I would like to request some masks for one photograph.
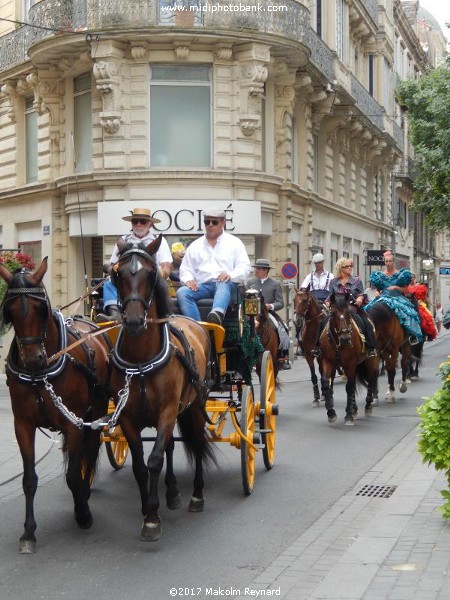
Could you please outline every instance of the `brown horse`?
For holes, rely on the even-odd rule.
[[[108,371],[108,354],[110,347],[103,335],[81,343],[50,364],[48,358],[62,350],[85,334],[99,330],[92,323],[74,322],[68,326],[60,313],[52,310],[42,279],[47,269],[47,257],[34,273],[23,269],[12,274],[0,264],[0,275],[8,284],[2,306],[3,323],[13,325],[15,335],[7,359],[6,371],[14,419],[15,431],[23,462],[23,488],[26,500],[26,514],[23,534],[20,540],[20,553],[35,553],[36,541],[35,534],[34,499],[38,482],[35,466],[35,434],[37,428],[48,428],[61,431],[65,440],[63,448],[67,455],[66,481],[73,495],[76,522],[82,528],[89,528],[92,524],[92,516],[89,507],[90,485],[95,469],[100,441],[100,432],[82,428],[84,418],[95,419],[106,413],[107,407],[106,383]]]
[[[209,333],[197,322],[185,317],[167,317],[171,312],[167,287],[159,275],[153,256],[158,250],[162,238],[161,236],[145,247],[119,243],[120,252],[115,277],[123,315],[123,324],[112,355],[113,366],[111,384],[116,400],[116,411],[112,418],[113,423],[118,417],[132,455],[133,471],[139,488],[144,519],[140,539],[144,541],[158,540],[162,531],[159,510],[158,483],[166,452],[167,466],[165,481],[167,487],[166,498],[169,509],[179,508],[181,500],[173,470],[173,454],[174,448],[173,431],[177,420],[188,457],[195,460],[194,485],[189,510],[195,512],[203,510],[203,460],[214,457],[205,432],[205,417],[204,406],[210,383],[209,363],[211,350]],[[146,466],[144,461],[141,431],[148,426],[156,429],[156,439]]]
[[[297,289],[296,287],[294,301],[294,313],[297,319],[302,319],[302,324],[300,337],[304,355],[310,369],[312,386],[313,386],[313,406],[319,406],[319,402],[321,397],[318,384],[318,378],[315,370],[314,357],[311,352],[315,347],[316,343],[316,339],[320,321],[324,318],[324,314],[315,297],[305,288]],[[319,372],[322,373],[321,357],[318,360]]]
[[[396,315],[385,302],[377,301],[368,307],[367,312],[373,321],[375,326],[378,350],[384,362],[388,377],[388,389],[386,395],[387,402],[395,402],[395,380],[397,361],[400,352],[401,354],[401,360],[402,380],[399,388],[402,393],[406,392],[407,388],[407,375],[409,359],[412,353],[416,361],[419,361],[421,357],[421,349],[424,345],[415,346],[411,347],[408,341],[409,337],[401,325]]]
[[[368,389],[366,399],[366,413],[370,413],[373,398],[377,391],[377,385],[379,362],[378,356],[367,358],[355,321],[350,311],[348,294],[334,294],[330,295],[330,314],[328,322],[321,335],[319,342],[322,355],[322,389],[324,393],[328,419],[330,423],[336,421],[336,413],[334,407],[332,383],[336,369],[340,364],[347,378],[346,389],[347,398],[345,424],[354,425],[354,417],[357,412],[356,399],[356,385],[357,381],[366,385]]]
[[[280,388],[280,383],[277,377],[280,369],[281,364],[279,352],[279,336],[276,328],[269,315],[269,312],[264,302],[261,302],[261,311],[257,319],[257,323],[255,329],[260,339],[262,345],[265,351],[269,351],[271,355],[273,364],[275,381],[277,388]],[[261,377],[261,366],[262,354],[255,368],[260,380]]]

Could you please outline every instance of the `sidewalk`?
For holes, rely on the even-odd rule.
[[[262,590],[261,597],[269,595],[287,600],[448,600],[450,596],[450,524],[444,521],[438,507],[444,502],[439,491],[448,487],[443,473],[423,464],[417,449],[417,431],[415,427],[361,479],[353,489],[343,496],[289,547],[276,558],[263,573],[252,582],[249,589]],[[281,373],[283,381],[295,380],[290,374],[298,369],[295,365],[293,370]],[[447,338],[444,343],[450,342],[450,331],[443,330],[438,339]],[[248,595],[233,596],[244,600]]]

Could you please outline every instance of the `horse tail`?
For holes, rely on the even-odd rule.
[[[411,346],[411,356],[412,360],[418,364],[420,366],[422,363],[423,352],[424,342],[419,342],[421,343]]]
[[[206,434],[204,417],[200,409],[193,403],[180,413],[177,420],[178,426],[188,460],[192,463],[198,458],[201,458],[204,464],[211,462],[218,466],[217,460],[215,456],[213,445],[209,440]]]
[[[357,392],[360,385],[365,386],[363,387],[367,388],[369,383],[369,378],[367,368],[365,361],[364,361],[360,363],[359,363],[356,368],[356,384]]]

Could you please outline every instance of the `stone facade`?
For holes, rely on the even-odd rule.
[[[123,201],[169,211],[177,202],[215,204],[233,209],[240,201],[255,203],[255,230],[234,222],[252,257],[269,257],[277,275],[286,260],[299,264],[299,283],[311,268],[311,255],[322,250],[328,268],[343,253],[353,258],[362,279],[367,280],[366,250],[395,246],[399,201],[407,208],[411,191],[403,175],[407,162],[406,129],[395,107],[395,46],[400,36],[407,41],[408,56],[417,76],[428,62],[398,0],[277,0],[267,3],[216,0],[203,11],[188,9],[198,2],[180,2],[176,14],[171,2],[148,0],[133,2],[121,0],[44,0],[30,7],[28,16],[15,12],[16,1],[2,2],[0,16],[31,23],[17,28],[3,26],[0,42],[0,200],[1,242],[4,248],[27,247],[25,242],[40,242],[41,256],[51,256],[46,282],[54,306],[63,305],[83,293],[85,264],[88,278],[100,275],[102,261],[108,260],[118,230],[103,231],[98,218],[99,205],[106,202],[117,221],[125,212]],[[182,83],[186,67],[208,67],[210,98],[210,122],[201,122],[209,131],[210,163],[198,166],[154,164],[151,148],[156,135],[150,130],[152,110],[152,69],[156,66],[176,66]],[[90,112],[75,131],[78,79],[90,75]],[[91,157],[88,168],[77,168],[77,135],[88,126]],[[190,129],[179,104],[169,133],[185,142]],[[36,124],[36,177],[29,180],[30,136],[29,114]],[[401,250],[407,264],[414,264],[414,249],[408,227]],[[24,239],[19,225],[33,222],[35,239]],[[172,225],[166,232],[172,242],[187,234]]]

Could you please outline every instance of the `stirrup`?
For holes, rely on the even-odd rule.
[[[411,336],[413,335],[409,336],[408,341],[409,345],[412,346],[418,345],[420,343],[419,339],[415,336]]]
[[[310,351],[311,355],[315,358],[320,358],[322,354],[320,348],[318,348],[316,347]]]
[[[367,349],[366,353],[368,358],[375,357],[378,355],[377,352],[378,351],[374,348],[370,349]]]

